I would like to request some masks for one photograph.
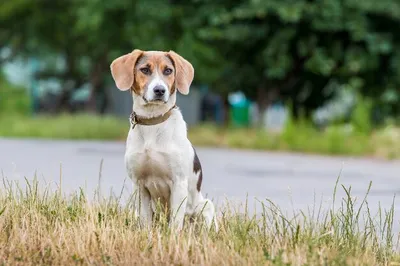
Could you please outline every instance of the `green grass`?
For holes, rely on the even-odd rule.
[[[362,132],[338,125],[330,127],[324,131],[318,131],[306,122],[289,122],[280,134],[254,128],[247,129],[230,127],[223,128],[208,124],[201,125],[189,128],[189,137],[195,146],[206,146],[245,149],[291,151],[320,154],[362,156],[371,156],[390,159],[400,158],[400,129],[394,126],[389,126],[369,132]],[[7,137],[27,137],[61,139],[88,139],[111,140],[125,140],[129,127],[128,118],[124,119],[107,116],[102,117],[86,114],[29,117],[20,115],[2,114],[0,118],[0,136]]]
[[[197,128],[190,131],[190,138],[194,143],[198,143],[209,146],[216,146],[262,150],[280,150],[312,153],[333,154],[362,155],[371,154],[372,148],[369,142],[369,137],[361,134],[347,133],[340,128],[332,128],[323,133],[316,130],[311,127],[305,126],[298,124],[289,127],[280,134],[274,133],[270,133],[264,130],[252,129],[239,129],[229,128],[221,130],[211,126],[206,126]]]
[[[20,116],[6,115],[0,116],[0,136],[9,137],[29,137],[40,138],[63,139],[89,139],[112,140],[121,139],[125,137],[129,128],[129,123],[128,119],[120,119],[110,116],[99,116],[87,114],[70,115],[64,114],[55,116],[43,115],[35,117]]]
[[[212,125],[204,125],[193,128],[189,131],[189,137],[192,142],[198,145],[205,146],[260,150],[285,151],[319,154],[334,155],[365,156],[369,156],[389,159],[400,158],[400,129],[393,126],[389,126],[366,134],[354,131],[350,131],[344,126],[333,126],[323,131],[319,131],[308,125],[299,123],[300,124],[289,124],[280,134],[257,129],[219,128]]]
[[[220,228],[218,232],[206,230],[202,221],[197,219],[192,223],[186,223],[182,232],[178,233],[170,229],[165,219],[161,219],[150,229],[142,229],[135,216],[130,201],[123,205],[118,197],[102,198],[97,196],[90,198],[81,190],[66,196],[60,190],[52,190],[48,187],[41,186],[36,180],[28,182],[24,190],[18,184],[5,179],[0,190],[0,265],[131,265],[135,263],[139,265],[399,265],[400,261],[397,239],[393,234],[394,212],[393,204],[388,210],[381,209],[375,214],[371,214],[368,202],[368,187],[365,198],[358,202],[353,199],[350,188],[342,187],[346,196],[338,199],[336,193],[340,183],[336,183],[333,194],[334,203],[326,209],[320,205],[315,205],[309,212],[305,210],[297,212],[290,218],[283,213],[280,208],[268,200],[260,200],[261,212],[258,216],[249,214],[249,206],[245,206],[245,212],[237,212],[229,202],[218,208],[217,215]],[[164,218],[160,212],[159,217]]]

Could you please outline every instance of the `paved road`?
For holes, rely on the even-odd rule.
[[[393,196],[400,191],[400,161],[394,161],[388,162],[369,159],[359,159],[339,157],[330,157],[277,153],[240,151],[230,150],[197,148],[203,167],[204,172],[203,191],[220,205],[226,198],[239,202],[244,202],[247,194],[251,205],[255,202],[255,198],[262,200],[268,198],[277,204],[284,210],[312,208],[315,201],[327,206],[331,202],[334,185],[338,175],[342,171],[340,183],[346,186],[352,186],[352,194],[358,198],[363,198],[370,181],[372,181],[372,187],[369,197],[369,204],[372,210],[377,211],[379,201],[384,208],[388,208],[393,200]],[[103,158],[101,190],[106,193],[112,189],[117,195],[122,189],[125,178],[126,184],[125,197],[131,190],[130,182],[126,177],[123,161],[124,149],[124,142],[51,141],[47,140],[20,140],[0,139],[0,168],[8,179],[23,181],[24,176],[31,180],[36,172],[39,179],[48,182],[59,182],[60,176],[60,165],[62,169],[62,189],[67,193],[76,190],[80,187],[84,188],[87,192],[92,193],[98,184],[100,164]],[[400,212],[400,207],[396,198],[396,212]],[[338,197],[344,195],[343,189],[339,189]],[[394,227],[398,228],[398,219]]]

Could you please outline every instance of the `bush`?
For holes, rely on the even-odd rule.
[[[4,115],[25,114],[25,115],[29,113],[30,104],[30,100],[29,96],[27,92],[24,88],[17,87],[10,84],[5,80],[5,78],[0,75],[0,116]]]
[[[367,134],[371,133],[372,129],[371,110],[372,112],[372,103],[370,100],[359,95],[357,98],[357,102],[351,116],[351,123],[354,128],[354,130],[358,132],[363,134]]]

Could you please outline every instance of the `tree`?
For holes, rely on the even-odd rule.
[[[184,1],[180,0],[133,0],[106,1],[96,0],[45,1],[16,0],[3,3],[0,12],[0,23],[5,26],[0,29],[0,48],[10,48],[10,52],[0,59],[0,63],[17,56],[36,56],[47,64],[38,74],[39,79],[59,78],[63,87],[59,105],[66,107],[71,94],[83,84],[90,83],[91,91],[89,109],[104,111],[107,102],[103,101],[103,107],[97,108],[97,99],[107,99],[106,84],[110,80],[109,65],[113,59],[136,48],[148,50],[175,50],[192,62],[196,70],[194,83],[207,84],[225,96],[231,91],[242,90],[250,98],[258,102],[261,112],[276,100],[282,100],[292,104],[295,117],[302,108],[307,116],[336,93],[331,85],[334,81],[339,84],[348,84],[384,107],[391,103],[391,112],[399,112],[400,59],[400,36],[396,28],[400,20],[400,2],[393,0],[376,1],[340,0],[268,0],[223,0],[219,1],[203,0]],[[57,68],[48,58],[54,59],[59,54],[65,63],[63,68]]]
[[[201,2],[205,9],[212,10],[207,13],[206,22],[198,33],[205,41],[213,43],[223,57],[229,58],[230,63],[221,79],[231,82],[230,88],[243,90],[250,97],[256,99],[262,112],[272,102],[278,98],[291,101],[294,105],[295,115],[300,107],[304,108],[308,115],[332,96],[334,91],[330,93],[325,90],[330,81],[335,80],[353,85],[367,95],[380,96],[388,88],[398,87],[398,74],[399,68],[397,52],[398,40],[395,24],[398,23],[400,3],[389,0],[382,2],[347,0],[335,0],[313,1],[303,0],[295,1],[285,0],[258,1],[254,0],[213,2],[205,0]],[[386,88],[376,88],[377,84]]]
[[[60,107],[65,106],[72,93],[85,83],[89,83],[91,87],[91,95],[88,110],[98,110],[97,98],[107,99],[105,85],[110,76],[109,67],[112,60],[123,53],[127,53],[135,48],[150,49],[165,49],[171,42],[176,48],[177,36],[170,32],[172,9],[163,1],[154,0],[150,2],[138,1],[118,1],[108,2],[96,0],[81,1],[77,0],[65,1],[22,1],[14,1],[0,17],[1,21],[8,24],[18,22],[20,26],[15,31],[9,30],[2,31],[0,36],[4,36],[5,46],[10,47],[21,55],[26,55],[38,57],[45,62],[45,66],[37,75],[37,79],[45,79],[56,78],[62,81],[62,92],[60,98]],[[63,69],[56,69],[46,58],[46,54],[53,58],[58,55],[62,57],[65,63]],[[5,40],[10,36],[9,40],[28,40],[24,42],[18,42],[21,46],[15,45],[10,41]],[[159,6],[163,11],[154,10],[154,6]],[[106,103],[99,110],[104,111]]]
[[[16,55],[23,58],[32,57],[39,58],[44,64],[37,74],[36,78],[42,80],[53,78],[60,80],[63,89],[59,99],[59,109],[65,108],[70,95],[74,90],[83,84],[86,80],[84,73],[79,69],[80,58],[81,54],[77,42],[81,36],[69,28],[76,22],[76,15],[74,7],[71,2],[65,1],[29,1],[22,0],[7,2],[6,7],[2,6],[0,17],[1,23],[10,27],[5,27],[0,31],[2,36],[9,36],[4,40],[3,45],[13,51],[9,54]],[[55,59],[59,54],[64,60],[64,66],[60,69],[55,66]],[[12,40],[24,40],[17,42]]]

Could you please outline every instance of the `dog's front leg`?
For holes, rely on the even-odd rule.
[[[187,180],[177,180],[172,184],[171,193],[171,213],[170,226],[172,226],[179,231],[182,229],[185,215],[187,202],[188,192],[188,184]]]
[[[135,202],[135,207],[138,213],[141,225],[146,227],[151,228],[152,224],[153,212],[151,206],[151,199],[150,195],[148,191],[143,185],[139,184],[138,183],[137,190],[137,199]]]

